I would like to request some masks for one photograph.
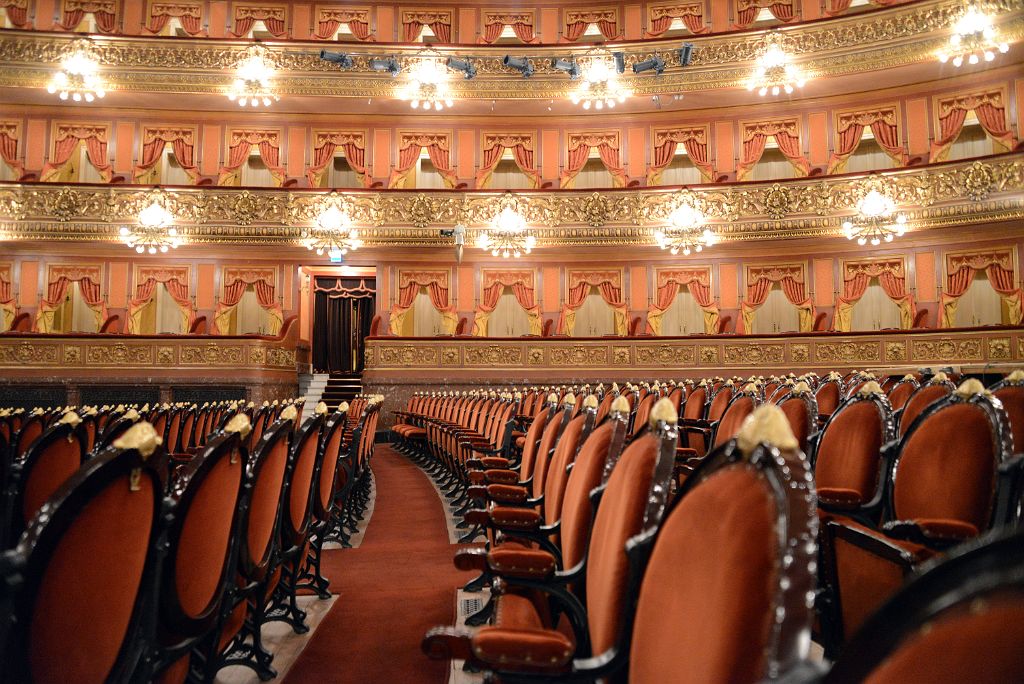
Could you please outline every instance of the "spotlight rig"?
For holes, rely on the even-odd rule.
[[[464,75],[465,80],[472,80],[477,74],[477,68],[471,63],[469,58],[459,58],[452,56],[446,60],[446,66],[450,69],[462,72]]]
[[[570,80],[574,81],[579,79],[582,72],[578,63],[573,59],[557,58],[553,58],[551,62],[552,68],[565,73],[569,76]]]
[[[530,78],[534,73],[534,69],[533,65],[527,57],[514,57],[510,55],[506,55],[503,59],[503,64],[504,66],[520,72],[524,78]]]

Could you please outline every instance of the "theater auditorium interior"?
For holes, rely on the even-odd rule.
[[[691,684],[1002,683],[1024,681],[1024,79],[1024,0],[0,0],[0,682],[27,683]]]

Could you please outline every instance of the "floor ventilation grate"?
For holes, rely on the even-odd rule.
[[[464,618],[477,612],[482,609],[484,605],[484,601],[479,598],[465,598],[461,600],[460,611],[460,617]]]

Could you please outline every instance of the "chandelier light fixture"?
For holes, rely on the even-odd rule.
[[[688,203],[681,203],[669,216],[669,226],[655,231],[654,236],[657,243],[663,250],[668,249],[673,256],[681,252],[688,257],[692,252],[701,252],[705,246],[711,246],[717,243],[717,236],[710,228],[705,226],[706,217],[698,208]]]
[[[279,101],[280,97],[272,89],[272,79],[276,71],[269,51],[261,45],[253,45],[247,49],[245,58],[238,64],[236,76],[228,92],[228,100],[235,101],[242,107],[249,105],[253,107],[264,106],[270,106],[274,102]]]
[[[939,59],[943,64],[951,60],[955,67],[961,67],[965,60],[972,65],[978,64],[982,59],[987,62],[993,61],[998,53],[1006,53],[1009,48],[1008,43],[1000,40],[991,15],[984,12],[972,3],[955,24],[947,46],[939,54]]]
[[[105,96],[105,90],[98,76],[99,64],[93,53],[91,45],[88,41],[76,41],[61,62],[60,68],[54,75],[47,87],[49,93],[58,95],[61,100],[83,101],[88,103]]]
[[[173,225],[173,215],[166,209],[162,195],[157,191],[152,201],[139,213],[137,226],[134,230],[125,225],[120,228],[120,235],[123,242],[139,254],[148,253],[152,255],[159,253],[165,253],[170,249],[177,248],[181,243],[177,230]]]
[[[501,256],[505,258],[518,258],[525,254],[529,254],[536,245],[536,237],[528,231],[525,218],[517,210],[515,199],[510,196],[506,196],[502,203],[502,207],[493,220],[492,228],[480,233],[477,240],[477,246],[482,249],[490,251],[492,256]]]
[[[847,220],[842,225],[843,231],[848,239],[857,241],[860,246],[869,243],[875,247],[883,241],[890,242],[896,237],[900,237],[905,234],[907,218],[904,214],[897,211],[895,200],[873,188],[856,204],[857,216]]]
[[[570,96],[572,103],[576,105],[582,104],[583,109],[588,110],[592,108],[600,110],[606,107],[614,108],[617,103],[622,103],[633,94],[629,89],[623,86],[619,77],[620,71],[612,54],[606,50],[594,49],[580,57],[581,73],[580,83]]]
[[[784,92],[791,95],[796,88],[802,88],[807,80],[800,69],[792,64],[792,57],[783,49],[781,36],[773,32],[765,36],[764,45],[746,85],[748,91],[756,90],[760,96],[766,96],[769,92],[774,96]]]
[[[352,227],[349,215],[344,211],[332,204],[321,211],[316,220],[316,227],[311,230],[306,242],[308,250],[315,250],[317,255],[321,256],[326,253],[333,260],[338,260],[350,251],[354,251],[363,244],[356,229]]]
[[[433,110],[440,111],[446,107],[451,108],[453,103],[448,85],[449,77],[447,68],[439,53],[434,50],[429,49],[419,52],[414,58],[408,73],[408,80],[405,87],[401,89],[399,95],[402,100],[408,101],[413,109],[421,108],[425,111]]]

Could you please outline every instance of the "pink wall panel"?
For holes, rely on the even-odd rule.
[[[827,164],[829,156],[828,123],[828,116],[826,112],[813,112],[808,115],[808,142],[809,160],[812,165],[818,166]]]
[[[457,25],[458,31],[457,30],[458,41],[462,43],[476,43],[479,35],[479,28],[478,9],[471,7],[460,7],[458,11]]]
[[[920,302],[937,302],[936,256],[934,252],[920,252],[915,255],[916,282],[917,294],[916,299]]]
[[[560,269],[557,267],[543,267],[541,274],[543,283],[543,287],[541,301],[541,308],[544,313],[555,313],[560,310],[561,302],[561,282]]]
[[[724,121],[726,122],[716,122],[714,127],[715,141],[715,155],[717,158],[717,171],[724,173],[735,171],[735,149],[733,137],[734,133],[733,122]]]
[[[643,25],[644,15],[642,6],[638,4],[633,5],[626,5],[624,9],[624,26],[622,39],[627,40],[639,40],[643,38]]]
[[[305,126],[294,126],[288,128],[287,135],[288,139],[287,172],[289,176],[300,177],[304,175],[306,166],[306,149],[307,132]]]
[[[731,15],[728,1],[723,0],[712,0],[710,3],[710,9],[711,23],[714,31],[723,31],[728,30],[731,20]]]
[[[20,282],[19,305],[23,307],[27,306],[32,307],[36,306],[38,302],[39,284],[39,261],[21,261]]]
[[[221,136],[221,127],[216,125],[203,125],[203,136],[202,149],[203,155],[200,161],[200,172],[205,175],[215,175],[218,173],[220,164]]]
[[[907,137],[910,156],[928,155],[930,146],[929,133],[930,119],[928,107],[928,100],[924,98],[918,98],[907,101]]]
[[[35,4],[34,23],[34,28],[41,30],[49,30],[53,28],[56,11],[57,0],[36,0]]]
[[[473,266],[469,265],[458,266],[457,273],[458,284],[456,296],[456,309],[460,312],[469,312],[473,310],[476,302],[475,281],[475,270]]]
[[[800,19],[806,21],[820,18],[822,17],[820,0],[803,0],[801,4]]]
[[[227,28],[229,24],[228,11],[228,2],[221,0],[212,0],[209,4],[209,35],[213,38],[222,38],[226,36]]]
[[[458,163],[457,174],[460,179],[465,179],[470,180],[474,178],[476,171],[475,167],[476,159],[476,138],[474,129],[461,129],[457,131],[458,146],[457,155]]]
[[[216,265],[212,264],[199,264],[197,274],[196,306],[200,309],[212,309],[215,304],[215,281]]]
[[[24,147],[25,162],[28,169],[41,169],[47,156],[48,122],[40,119],[28,119],[25,134],[27,143]]]
[[[734,310],[739,306],[738,288],[738,264],[722,263],[719,268],[720,307]]]
[[[391,162],[391,131],[386,129],[375,129],[373,135],[373,155],[372,174],[374,178],[386,178],[389,174]]]
[[[128,290],[129,286],[128,277],[128,263],[124,261],[109,262],[109,287],[107,291],[108,306],[116,308],[122,308],[127,306]]]
[[[141,32],[141,26],[143,22],[143,13],[146,3],[129,1],[122,3],[123,23],[126,33],[137,34]]]
[[[1024,79],[1018,79],[1015,81],[1016,101],[1016,108],[1017,112],[1016,119],[1017,124],[1016,131],[1018,139],[1021,137],[1021,123],[1024,122]],[[1008,115],[1012,120],[1013,118],[1012,112]]]
[[[377,41],[391,42],[396,40],[396,20],[395,11],[393,7],[378,6],[376,12],[377,18],[375,37]]]
[[[646,266],[632,266],[630,269],[630,309],[636,311],[645,310],[649,304],[648,269]]]
[[[291,7],[292,38],[299,40],[309,39],[311,34],[312,18],[312,8],[308,5],[296,4]]]
[[[552,8],[542,8],[540,12],[540,30],[541,42],[546,43],[553,43],[557,42],[561,33],[561,25],[558,7]]]
[[[115,135],[116,143],[114,148],[113,169],[115,173],[126,173],[131,172],[134,162],[133,158],[136,147],[135,142],[135,124],[132,122],[117,122],[115,129]]]
[[[542,176],[546,179],[555,180],[559,177],[561,157],[559,131],[555,130],[543,130],[541,133],[541,156],[542,160],[541,169]]]
[[[834,293],[836,289],[833,272],[834,268],[833,259],[813,259],[814,306],[834,306]]]
[[[627,167],[627,173],[630,177],[637,178],[644,178],[646,171],[646,154],[647,148],[645,134],[647,129],[641,128],[629,128],[627,132],[627,150],[628,154]]]

